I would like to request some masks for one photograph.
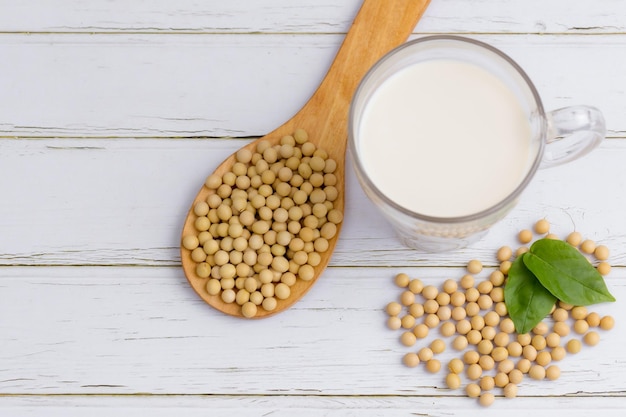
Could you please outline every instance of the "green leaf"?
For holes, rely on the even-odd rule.
[[[514,261],[510,268],[507,282],[504,291],[505,302],[509,314],[515,325],[516,330],[520,335],[528,332],[548,314],[555,303],[556,299],[537,279],[533,274],[525,265],[523,260],[529,253],[524,253]]]
[[[523,261],[526,266],[536,277],[544,287],[560,300],[572,305],[583,306],[602,302],[615,301],[614,297],[610,294],[602,277],[599,273],[579,251],[564,241],[549,239],[539,239],[532,245],[529,252],[523,257]]]

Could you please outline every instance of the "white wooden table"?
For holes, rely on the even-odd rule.
[[[519,61],[535,82],[547,108],[584,103],[602,108],[608,123],[608,138],[591,155],[567,165],[539,172],[514,211],[477,244],[455,253],[425,254],[403,248],[359,188],[352,171],[348,170],[346,221],[330,267],[312,290],[289,311],[257,322],[227,317],[203,303],[188,285],[179,264],[179,233],[189,204],[206,175],[228,154],[285,121],[306,101],[323,76],[360,4],[359,0],[160,1],[124,0],[0,0],[0,416],[162,416],[263,416],[538,415],[624,415],[626,408],[626,321],[623,317],[626,287],[626,3],[622,0],[433,0],[412,37],[435,33],[458,33],[492,43]],[[407,349],[398,343],[398,334],[386,329],[383,307],[400,294],[391,277],[402,270],[431,284],[462,276],[465,262],[476,257],[495,267],[495,249],[504,244],[514,245],[516,232],[545,216],[562,237],[574,229],[610,247],[613,269],[606,282],[618,301],[594,309],[617,318],[615,330],[602,334],[601,343],[561,362],[562,376],[556,382],[523,380],[516,400],[499,399],[486,410],[460,392],[445,389],[443,372],[435,375],[399,363]]]

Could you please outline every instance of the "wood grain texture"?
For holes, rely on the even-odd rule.
[[[563,397],[519,398],[513,400],[497,399],[495,405],[489,408],[479,407],[476,402],[465,398],[443,396],[439,397],[401,396],[393,397],[379,396],[275,396],[253,397],[225,396],[108,396],[0,397],[0,414],[20,417],[38,415],[70,417],[89,415],[95,417],[117,414],[131,417],[148,415],[157,417],[168,416],[195,417],[205,416],[209,413],[213,416],[239,416],[243,417],[262,416],[291,417],[295,414],[304,417],[369,417],[380,416],[391,417],[423,415],[442,417],[451,415],[501,417],[503,412],[512,417],[526,417],[530,413],[543,416],[564,413],[572,417],[586,417],[595,412],[607,417],[622,417],[626,404],[624,397]]]
[[[99,33],[106,32],[179,33],[345,33],[360,4],[360,0],[317,0],[312,4],[310,0],[291,0],[286,5],[284,0],[265,0],[252,2],[248,0],[208,1],[181,0],[174,2],[166,0],[139,1],[109,0],[93,0],[87,5],[79,0],[32,0],[26,3],[17,1],[1,0],[0,5],[3,11],[0,17],[0,28],[7,32],[71,32]],[[625,9],[622,0],[596,0],[591,8],[585,4],[568,0],[502,0],[498,1],[488,0],[437,0],[426,11],[425,22],[416,28],[416,33],[606,33],[622,33],[626,32]]]
[[[9,34],[0,36],[0,49],[10,65],[0,66],[0,91],[4,92],[0,105],[0,137],[239,137],[262,136],[283,123],[303,106],[321,82],[342,40],[344,35],[182,35],[108,34],[104,35]],[[626,40],[621,36],[543,36],[499,34],[472,36],[498,47],[518,61],[534,82],[547,109],[577,104],[593,105],[605,111],[610,136],[626,137],[626,88],[623,75],[626,71]]]
[[[0,303],[0,332],[2,336],[0,394],[119,394],[321,395],[460,396],[461,392],[448,390],[444,385],[445,371],[431,375],[422,368],[406,368],[401,363],[402,356],[425,345],[439,333],[435,332],[409,349],[399,343],[400,332],[387,329],[384,305],[399,298],[401,290],[393,284],[393,278],[399,271],[421,279],[426,284],[440,285],[447,278],[460,279],[466,271],[462,268],[374,268],[368,267],[328,268],[312,290],[287,312],[263,320],[249,321],[227,316],[206,305],[187,284],[180,268],[106,267],[62,267],[50,268],[0,267],[0,299],[21,301]],[[589,310],[616,317],[616,326],[611,332],[601,332],[601,342],[559,362],[562,377],[556,381],[536,381],[526,378],[519,386],[519,396],[625,396],[623,372],[626,361],[623,352],[626,333],[626,322],[621,317],[622,303],[626,296],[626,268],[615,268],[607,279],[607,286],[619,301],[595,306]],[[457,354],[450,346],[438,357],[444,365]],[[484,280],[490,271],[486,270],[477,277]]]
[[[0,207],[0,265],[125,265],[164,266],[178,265],[180,261],[178,246],[181,226],[197,188],[219,163],[249,141],[245,140],[81,139],[62,139],[8,140],[0,140],[0,193],[4,200]],[[390,227],[363,193],[349,164],[346,171],[346,214],[341,236],[331,262],[335,266],[403,266],[461,265],[463,260],[475,257],[493,261],[493,253],[502,244],[515,245],[516,231],[531,226],[538,218],[547,217],[554,225],[554,230],[562,236],[574,230],[608,245],[612,251],[612,263],[626,266],[626,225],[621,198],[626,194],[626,140],[610,139],[584,158],[563,166],[539,171],[511,214],[492,229],[485,239],[468,248],[457,252],[427,255],[404,248],[395,237]]]
[[[347,169],[346,221],[331,264],[315,287],[287,313],[252,323],[228,317],[206,306],[185,282],[178,253],[179,230],[190,202],[205,176],[236,149],[281,124],[303,106],[321,82],[360,4],[360,0],[167,1],[79,0],[0,0],[0,257],[0,416],[142,415],[341,416],[472,415],[525,417],[529,415],[623,416],[626,409],[623,307],[626,272],[626,167],[626,54],[626,7],[622,0],[525,0],[435,0],[431,4],[411,37],[434,33],[465,34],[490,43],[511,55],[532,77],[548,109],[577,104],[595,105],[605,112],[611,139],[587,157],[562,167],[540,171],[514,211],[476,245],[454,253],[427,255],[404,249],[358,187],[351,169]],[[443,377],[400,366],[403,349],[394,333],[385,328],[382,307],[399,293],[389,278],[401,270],[435,283],[461,274],[468,259],[478,258],[493,266],[495,250],[502,244],[516,245],[514,234],[545,215],[561,236],[574,229],[610,247],[613,270],[607,282],[619,301],[596,308],[617,318],[616,329],[603,335],[599,345],[561,362],[562,376],[557,382],[523,381],[517,400],[499,399],[489,410],[443,387]]]

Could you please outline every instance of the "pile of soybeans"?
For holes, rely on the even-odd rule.
[[[488,278],[478,282],[477,278],[483,270],[482,262],[474,259],[467,264],[467,273],[459,280],[448,279],[439,287],[425,284],[418,278],[412,279],[402,272],[395,277],[395,284],[403,289],[398,301],[394,301],[385,306],[388,317],[387,326],[393,330],[401,330],[400,342],[414,350],[405,354],[402,361],[408,367],[423,366],[429,373],[438,373],[443,366],[437,356],[445,350],[448,344],[444,339],[448,339],[450,347],[460,355],[449,361],[445,369],[445,385],[451,389],[458,389],[467,381],[464,387],[467,396],[477,399],[482,406],[490,406],[495,400],[494,390],[499,389],[505,398],[516,398],[519,384],[527,377],[536,380],[557,380],[561,370],[555,363],[564,359],[566,355],[578,353],[584,345],[595,346],[600,340],[599,330],[611,330],[615,320],[610,316],[602,317],[583,306],[574,306],[558,301],[547,318],[525,334],[516,334],[513,321],[509,318],[504,300],[504,286],[514,257],[528,250],[524,245],[515,251],[505,246],[497,251],[498,268],[489,273]],[[565,240],[586,255],[593,256],[597,262],[596,267],[602,276],[609,273],[608,248],[589,239],[583,240],[579,232],[572,232]],[[534,225],[534,232],[552,240],[558,237],[549,233],[550,224],[543,218]],[[529,244],[534,236],[531,230],[525,229],[517,236],[522,245]],[[439,337],[426,339],[430,333],[438,330]],[[415,350],[418,341],[424,341],[423,345]]]
[[[321,254],[329,249],[331,240],[337,233],[344,214],[333,205],[338,197],[336,170],[338,165],[325,151],[309,141],[307,132],[297,128],[293,135],[284,136],[276,146],[262,139],[253,151],[244,148],[237,152],[231,170],[222,175],[211,174],[204,184],[211,192],[205,200],[197,202],[193,207],[195,231],[182,237],[182,247],[190,252],[190,257],[195,263],[195,278],[207,280],[204,287],[208,296],[219,296],[224,303],[235,303],[240,306],[242,315],[247,318],[256,317],[259,307],[268,312],[276,309],[278,300],[287,300],[291,295],[291,289],[298,280],[309,281],[315,277],[315,269],[322,261]]]

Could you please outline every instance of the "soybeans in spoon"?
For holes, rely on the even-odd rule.
[[[291,295],[291,288],[300,280],[307,282],[315,277],[315,268],[321,263],[323,254],[330,248],[329,240],[335,238],[344,214],[333,205],[338,197],[336,170],[337,162],[328,156],[327,152],[308,141],[308,134],[302,129],[297,129],[294,134],[282,137],[279,144],[272,145],[267,141],[257,142],[254,152],[244,149],[237,151],[235,164],[223,175],[212,174],[206,179],[205,187],[214,193],[194,204],[194,230],[183,236],[182,246],[191,253],[191,259],[195,264],[195,274],[200,278],[206,278],[205,291],[211,296],[219,296],[223,303],[241,305],[241,314],[247,318],[256,317],[260,309],[269,314],[277,308],[278,300],[287,300]]]

